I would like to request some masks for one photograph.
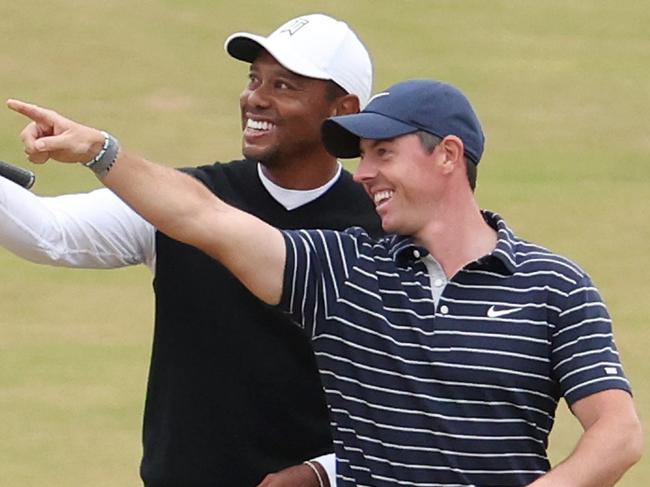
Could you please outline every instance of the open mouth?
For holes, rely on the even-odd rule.
[[[268,132],[274,129],[276,125],[271,122],[260,120],[255,120],[249,117],[246,122],[245,130],[248,132],[257,133],[261,133]]]
[[[377,207],[390,200],[395,192],[388,190],[382,190],[384,191],[379,191],[373,194],[373,200],[375,204],[376,208]]]

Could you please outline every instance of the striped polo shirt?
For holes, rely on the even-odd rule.
[[[492,253],[464,267],[448,281],[438,299],[434,301],[427,268],[421,259],[428,253],[407,237],[389,236],[375,242],[358,227],[342,232],[312,230],[283,232],[288,252],[280,307],[310,333],[331,412],[337,459],[337,481],[339,486],[524,486],[550,469],[546,448],[558,401],[563,396],[569,404],[591,394],[608,389],[629,389],[614,342],[608,312],[588,275],[573,262],[515,236],[500,216],[484,211],[484,219],[498,232],[498,242]]]

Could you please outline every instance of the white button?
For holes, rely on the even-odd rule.
[[[447,306],[446,305],[442,305],[440,308],[440,313],[444,315],[448,314],[449,310]]]
[[[421,254],[419,250],[415,249],[414,251],[413,249],[413,257],[417,259],[421,257]]]
[[[443,284],[443,280],[439,278],[438,278],[434,280],[434,286],[439,287],[441,287]]]

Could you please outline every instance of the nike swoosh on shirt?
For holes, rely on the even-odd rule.
[[[491,318],[501,317],[507,315],[517,312],[523,309],[522,307],[509,308],[503,309],[498,309],[500,310],[495,309],[495,306],[491,306],[487,311],[487,316]]]

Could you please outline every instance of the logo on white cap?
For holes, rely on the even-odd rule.
[[[284,28],[278,32],[278,34],[287,32],[291,37],[298,31],[309,23],[309,20],[305,18],[297,18]]]

